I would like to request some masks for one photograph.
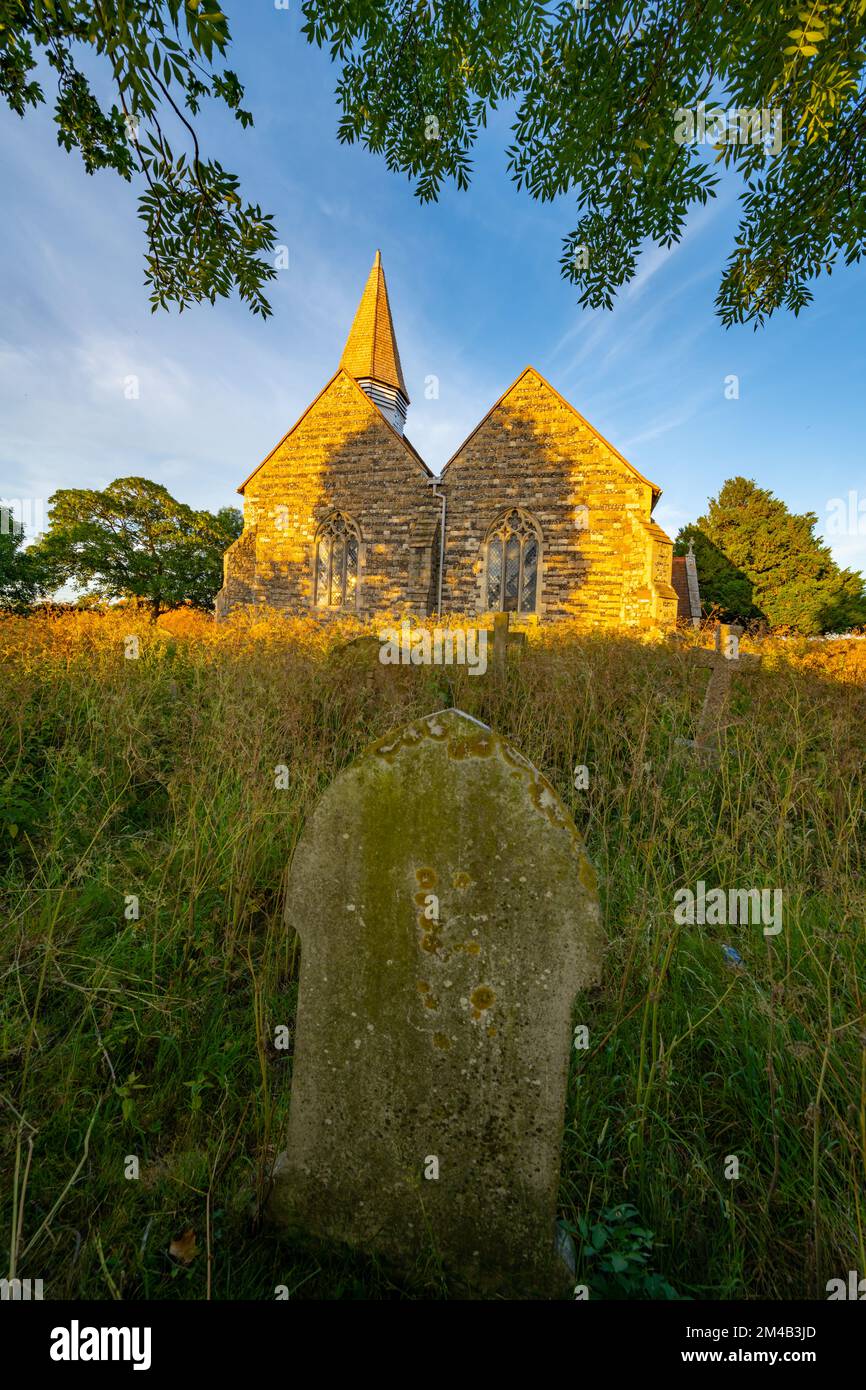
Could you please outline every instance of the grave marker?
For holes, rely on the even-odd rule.
[[[555,1247],[556,1203],[575,995],[599,978],[602,942],[595,878],[573,821],[557,794],[525,758],[486,726],[454,709],[415,721],[374,745],[326,791],[302,835],[292,863],[286,921],[300,933],[302,957],[288,1144],[275,1169],[271,1214],[293,1228],[379,1252],[407,1266],[433,1252],[473,1291],[550,1296],[567,1288],[568,1273]]]
[[[698,659],[711,665],[711,672],[698,725],[694,746],[699,758],[708,761],[718,757],[720,737],[726,726],[724,722],[728,709],[733,676],[755,668],[760,662],[760,656],[741,653],[739,644],[744,628],[733,624],[717,624],[714,633],[714,647],[712,651],[702,649],[697,652]]]
[[[524,647],[526,643],[526,636],[525,632],[510,631],[510,612],[498,612],[493,615],[493,629],[487,631],[488,644],[492,639],[493,647],[493,669],[501,674],[505,674],[507,663],[507,655],[509,646]]]

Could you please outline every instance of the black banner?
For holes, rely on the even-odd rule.
[[[362,1316],[346,1305],[275,1300],[269,1303],[115,1302],[69,1303],[8,1299],[0,1302],[0,1331],[6,1364],[13,1350],[21,1368],[62,1380],[72,1375],[90,1377],[101,1371],[162,1376],[184,1373],[257,1376],[281,1366],[288,1377],[306,1365],[299,1358],[317,1348],[320,1374],[331,1375],[346,1357],[356,1372],[365,1365],[387,1366],[402,1334],[417,1337],[419,1309],[390,1305],[391,1313],[367,1303]],[[513,1355],[516,1343],[527,1350],[537,1338],[534,1359],[556,1373],[559,1365],[579,1359],[597,1370],[599,1363],[618,1375],[629,1369],[666,1372],[676,1367],[800,1365],[827,1375],[857,1363],[866,1324],[858,1302],[856,1307],[838,1307],[840,1301],[783,1303],[605,1302],[503,1303],[499,1306],[437,1303],[419,1317],[428,1337],[434,1328],[436,1340],[416,1362],[413,1373],[432,1371],[453,1334],[464,1355],[479,1332],[485,1336],[478,1353],[486,1373]]]

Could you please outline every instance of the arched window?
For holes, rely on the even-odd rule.
[[[315,550],[315,582],[314,605],[321,608],[333,608],[356,605],[360,535],[357,525],[341,512],[334,512],[322,523],[317,532]]]
[[[536,612],[538,601],[538,584],[541,537],[538,526],[528,514],[518,507],[506,513],[489,531],[486,541],[486,605],[488,610],[523,613]]]

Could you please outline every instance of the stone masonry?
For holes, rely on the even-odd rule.
[[[489,530],[503,513],[516,506],[529,512],[537,523],[540,535],[540,596],[536,608],[539,618],[574,618],[593,626],[673,624],[677,597],[671,585],[672,542],[650,517],[659,492],[584,420],[537,371],[528,366],[443,469],[443,490],[448,494],[443,604],[449,611],[486,612],[486,566],[484,544]]]
[[[363,617],[395,609],[426,614],[430,603],[432,543],[440,512],[426,483],[430,470],[342,367],[299,421],[244,485],[244,531],[226,554],[224,587],[218,597],[218,617],[239,604],[265,604],[294,614],[313,611],[325,619],[348,608],[313,609],[315,536],[320,525],[335,511],[351,516],[360,531],[358,598],[350,610]]]

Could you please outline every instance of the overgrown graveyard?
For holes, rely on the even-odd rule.
[[[454,1292],[434,1242],[422,1242],[410,1269],[327,1242],[290,1238],[262,1219],[271,1170],[287,1134],[301,947],[283,924],[291,854],[323,792],[376,739],[434,711],[455,706],[491,727],[538,768],[573,815],[598,878],[606,946],[601,985],[580,996],[571,1055],[558,1212],[576,1242],[576,1280],[601,1297],[824,1298],[827,1280],[866,1265],[866,1026],[864,1014],[866,642],[742,641],[762,661],[732,686],[716,758],[692,754],[710,671],[690,650],[700,635],[651,642],[542,628],[479,679],[454,666],[376,668],[375,651],[340,654],[339,643],[359,631],[275,618],[221,627],[186,612],[151,622],[133,610],[0,621],[0,913],[0,1190],[5,1254],[15,1275],[43,1279],[47,1298],[436,1298]],[[772,937],[756,926],[678,925],[674,894],[698,883],[783,890],[784,929]]]

